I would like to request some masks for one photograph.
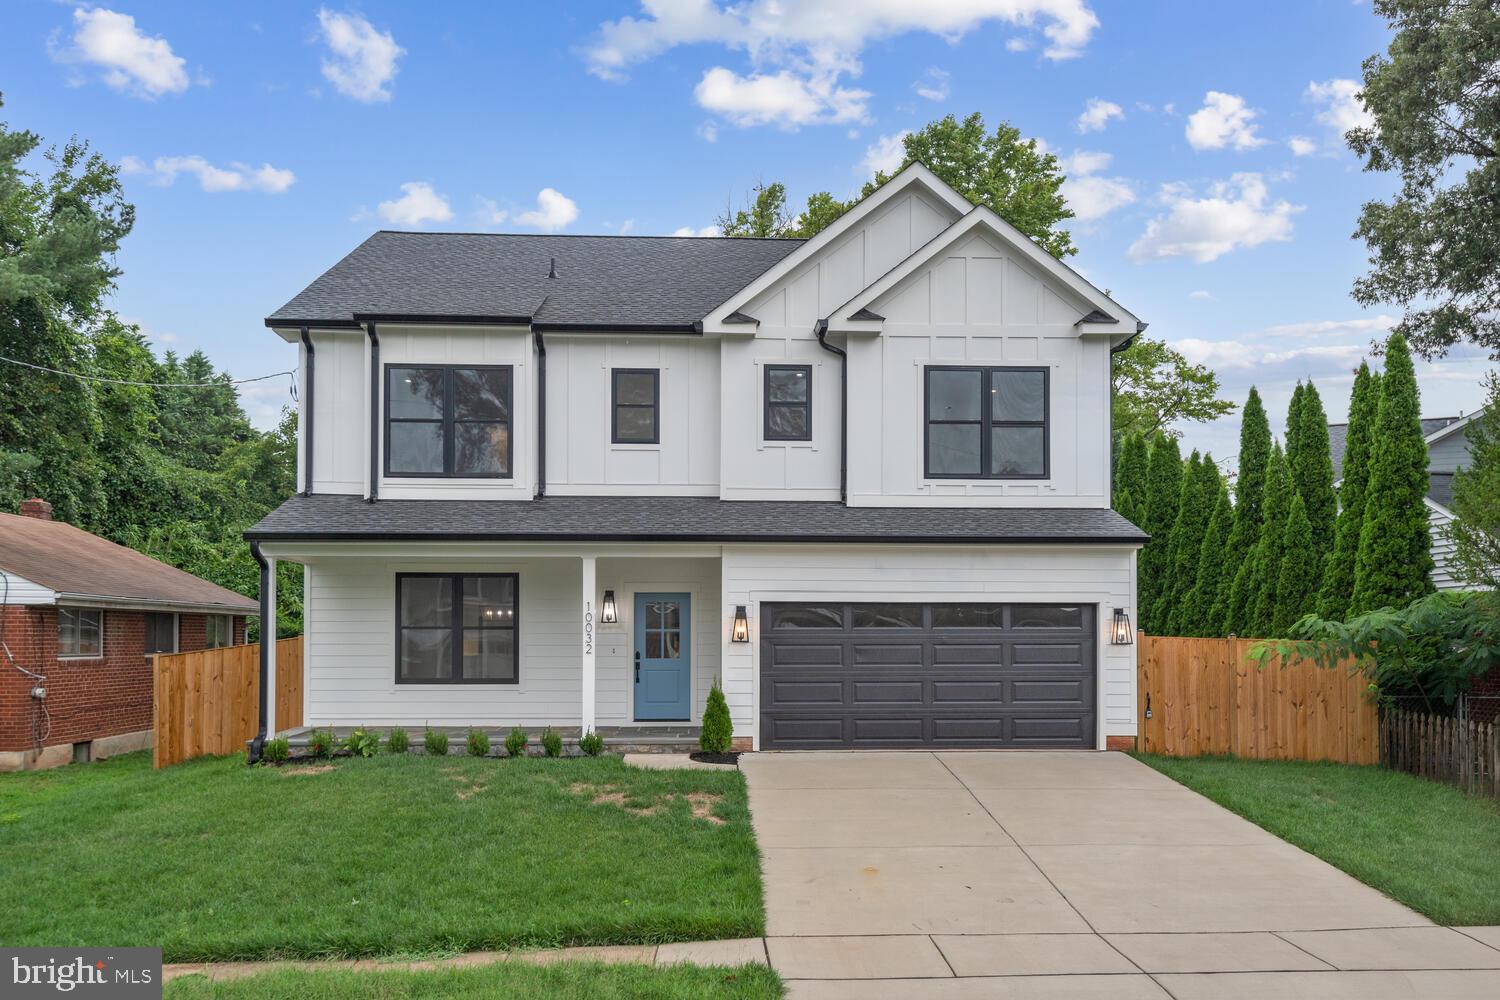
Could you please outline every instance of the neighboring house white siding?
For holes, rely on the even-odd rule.
[[[56,604],[57,594],[49,588],[12,573],[0,569],[0,604],[37,606]]]
[[[1468,467],[1472,461],[1468,444],[1467,431],[1469,424],[1463,426],[1429,443],[1428,450],[1428,467],[1431,472],[1453,472],[1459,469]]]
[[[1432,558],[1434,562],[1433,581],[1437,590],[1455,590],[1466,589],[1467,585],[1454,577],[1450,563],[1453,552],[1453,545],[1447,534],[1447,527],[1454,519],[1446,509],[1429,501],[1427,505]]]

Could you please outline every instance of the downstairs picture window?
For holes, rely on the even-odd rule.
[[[406,684],[470,683],[509,684],[518,683],[518,574],[445,574],[415,573],[396,576],[396,682]]]
[[[102,609],[89,609],[58,608],[58,657],[98,657],[102,655]]]

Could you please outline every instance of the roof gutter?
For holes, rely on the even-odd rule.
[[[825,350],[839,357],[840,361],[840,469],[839,474],[840,502],[847,504],[848,410],[847,373],[847,354],[845,350],[827,342],[828,324],[827,319],[819,319],[816,324],[814,331],[820,346]]]
[[[300,331],[300,339],[305,351],[304,401],[305,417],[303,432],[303,439],[305,449],[303,495],[310,495],[313,491],[314,457],[313,431],[315,394],[315,351],[308,326],[301,326]]]
[[[533,327],[534,342],[538,357],[537,372],[537,483],[535,498],[540,499],[546,496],[546,361],[547,355],[543,332],[540,328]]]
[[[1147,328],[1148,323],[1138,321],[1136,332],[1117,345],[1111,347],[1110,351],[1111,355],[1122,353],[1130,348],[1138,338]]]
[[[370,355],[369,394],[369,431],[370,437],[369,460],[369,490],[368,501],[372,503],[377,502],[379,480],[378,457],[380,449],[379,430],[380,372],[379,349],[379,340],[375,322],[371,321],[366,324]]]
[[[262,552],[259,542],[251,540],[250,545],[251,553],[259,567],[259,592],[261,632],[259,646],[259,685],[257,734],[250,742],[247,754],[247,763],[253,765],[260,761],[266,739],[268,720],[268,688],[270,655],[276,638],[274,632],[275,610],[271,605],[271,569],[268,561]],[[272,631],[268,641],[267,631],[268,627]]]

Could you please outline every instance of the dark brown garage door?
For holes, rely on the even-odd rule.
[[[1095,607],[1087,605],[998,604],[802,603],[761,605],[761,746],[766,749],[942,747],[1092,748],[1095,741]]]

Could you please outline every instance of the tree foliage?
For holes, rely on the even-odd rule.
[[[1364,159],[1366,171],[1398,173],[1401,189],[1390,200],[1365,203],[1356,232],[1369,246],[1371,270],[1354,284],[1354,297],[1363,304],[1398,303],[1407,310],[1397,329],[1424,358],[1440,354],[1455,343],[1468,340],[1500,356],[1500,206],[1500,20],[1500,5],[1454,0],[1374,0],[1374,11],[1388,21],[1394,33],[1386,55],[1374,54],[1363,63],[1363,103],[1374,121],[1346,133],[1347,144]]]
[[[1355,570],[1360,535],[1366,508],[1370,449],[1379,404],[1379,380],[1363,360],[1356,374],[1352,390],[1338,496],[1339,506],[1336,522],[1334,543],[1325,563],[1317,613],[1324,618],[1342,619],[1346,615],[1354,588]]]
[[[1253,557],[1243,629],[1255,636],[1270,635],[1276,613],[1281,564],[1285,549],[1287,520],[1290,512],[1293,490],[1284,453],[1277,443],[1273,448],[1267,476],[1262,533]]]
[[[1470,456],[1470,466],[1458,471],[1454,478],[1452,504],[1455,519],[1445,529],[1454,549],[1448,563],[1455,575],[1472,586],[1500,590],[1500,373],[1491,372],[1487,377],[1488,397],[1484,413],[1473,420],[1465,430]]]
[[[1214,611],[1221,589],[1221,582],[1226,574],[1225,549],[1233,521],[1233,509],[1227,487],[1220,479],[1212,511],[1201,541],[1195,571],[1192,576],[1191,586],[1184,599],[1178,634],[1198,636],[1219,636],[1222,618],[1215,618]]]
[[[1275,603],[1270,625],[1270,635],[1285,635],[1295,621],[1312,612],[1318,589],[1321,562],[1313,545],[1313,529],[1302,494],[1293,494],[1283,537],[1281,559],[1277,572]]]
[[[1180,436],[1170,425],[1181,421],[1208,422],[1233,412],[1236,406],[1233,402],[1217,398],[1220,388],[1217,375],[1206,366],[1190,364],[1184,356],[1161,341],[1138,337],[1129,348],[1112,356],[1112,387],[1113,429],[1116,436],[1136,434],[1148,437],[1157,433]]]
[[[1226,634],[1242,629],[1250,576],[1240,572],[1248,563],[1261,534],[1266,473],[1270,458],[1272,441],[1268,418],[1257,389],[1251,386],[1242,413],[1235,495],[1234,518],[1226,544],[1218,592],[1209,618]],[[1236,603],[1236,584],[1239,589]]]
[[[1190,627],[1188,598],[1195,584],[1203,542],[1222,484],[1222,479],[1211,455],[1199,456],[1195,450],[1190,456],[1184,477],[1182,498],[1170,542],[1166,580],[1160,589],[1154,621],[1165,624],[1170,634],[1187,634]]]
[[[1149,457],[1146,439],[1139,435],[1128,435],[1120,445],[1116,462],[1114,485],[1115,498],[1114,509],[1131,522],[1140,525],[1146,517],[1140,503],[1146,495],[1149,464]]]
[[[1298,452],[1291,469],[1297,493],[1304,502],[1310,529],[1311,560],[1310,574],[1315,594],[1320,584],[1324,563],[1333,546],[1337,504],[1327,418],[1320,395],[1310,380],[1304,387],[1298,414]]]
[[[1157,435],[1150,448],[1148,472],[1144,501],[1137,504],[1137,511],[1144,511],[1144,523],[1139,525],[1153,538],[1142,550],[1138,559],[1138,607],[1141,619],[1141,628],[1149,632],[1159,630],[1161,626],[1152,617],[1166,572],[1171,530],[1176,521],[1180,502],[1184,469],[1177,439]]]

